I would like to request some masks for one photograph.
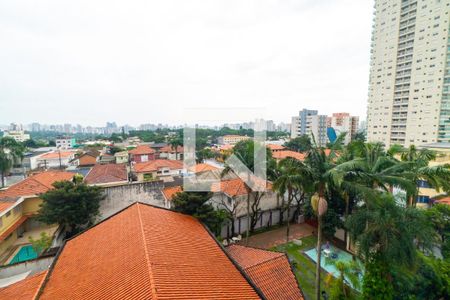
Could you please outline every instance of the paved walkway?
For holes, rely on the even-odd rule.
[[[259,248],[268,249],[286,242],[286,226],[284,226],[279,228],[258,234],[249,237],[249,246]],[[315,228],[305,223],[299,224],[291,224],[290,231],[289,240],[296,239],[308,236],[312,234]],[[245,244],[245,237],[244,237],[241,244]]]

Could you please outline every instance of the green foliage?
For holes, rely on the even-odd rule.
[[[34,250],[38,255],[47,249],[51,247],[52,242],[52,238],[45,232],[41,232],[40,237],[39,239],[33,239],[30,235],[29,240],[30,244],[31,243]]]
[[[312,146],[311,140],[309,136],[307,135],[302,135],[302,136],[294,138],[287,142],[284,146],[293,151],[302,152],[306,152],[310,150],[311,150]]]
[[[114,146],[113,146],[109,148],[109,152],[112,156],[113,155],[116,153],[120,152],[125,151],[125,149],[120,147]]]
[[[190,215],[198,219],[206,225],[211,231],[217,235],[219,235],[222,224],[227,216],[225,211],[221,210],[215,210],[211,205],[206,203],[211,197],[213,193],[201,192],[182,192],[175,195],[172,200],[174,210],[182,213]]]
[[[396,269],[390,270],[393,275],[393,282],[395,299],[415,300],[418,299],[448,299],[450,292],[450,262],[432,257],[433,256],[428,257],[420,253],[419,252],[416,266],[410,270]]]
[[[74,234],[92,225],[99,214],[100,201],[105,199],[101,188],[94,186],[88,186],[83,183],[76,184],[68,181],[62,181],[53,183],[54,188],[39,196],[43,201],[37,217],[39,221],[48,224],[58,224],[70,231],[70,234]]]
[[[371,259],[365,266],[365,270],[363,282],[363,286],[362,293],[363,299],[380,300],[387,300],[394,299],[394,290],[390,274],[389,269],[383,262],[377,260],[377,257]]]
[[[425,211],[425,214],[429,222],[433,227],[438,235],[439,239],[439,243],[441,246],[441,250],[442,254],[445,259],[450,259],[450,206],[445,204],[438,204]]]
[[[214,158],[216,154],[210,149],[209,148],[205,148],[197,151],[196,156],[197,163],[200,163],[207,159],[209,159]]]
[[[4,187],[5,183],[5,177],[14,165],[18,163],[22,160],[25,148],[21,143],[16,142],[13,138],[8,137],[4,137],[0,139],[0,167],[1,183],[1,187]]]
[[[336,260],[328,258],[325,260],[326,264],[332,264],[338,272],[336,279],[330,272],[327,276],[326,282],[328,287],[330,291],[329,298],[331,300],[337,300],[356,299],[356,294],[351,287],[346,284],[346,280],[349,280],[352,285],[355,289],[360,289],[360,283],[358,275],[361,271],[361,266],[355,261],[348,261]]]

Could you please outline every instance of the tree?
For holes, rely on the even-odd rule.
[[[272,158],[271,151],[266,147],[262,145],[255,145],[255,142],[252,140],[248,140],[239,142],[234,146],[233,150],[233,154],[253,173],[255,169],[255,165],[264,169],[265,170],[272,168],[275,162]],[[252,227],[252,219],[257,218],[257,214],[259,210],[259,205],[262,194],[251,190],[251,188],[244,183],[245,187],[247,190],[247,217],[246,244],[248,244],[249,234]],[[266,161],[255,161],[255,146],[257,147],[257,151],[265,151]],[[222,172],[222,176],[232,172],[230,166],[226,165]],[[254,196],[254,202],[252,207],[251,203],[252,193]],[[257,152],[257,157],[260,157],[261,152]],[[250,214],[252,210],[253,214]]]
[[[41,232],[40,237],[41,238],[34,240],[30,235],[29,240],[29,241],[32,245],[33,249],[38,255],[40,254],[47,249],[51,247],[52,243],[52,238],[45,232]]]
[[[183,142],[182,138],[181,138],[177,136],[177,137],[172,138],[169,142],[169,144],[171,147],[171,149],[175,151],[175,159],[178,159],[178,147],[183,146]]]
[[[292,139],[286,143],[285,142],[285,147],[289,148],[291,150],[299,152],[305,152],[309,151],[312,147],[311,138],[307,135],[303,135]]]
[[[273,184],[273,188],[282,198],[287,192],[287,217],[286,242],[289,242],[290,226],[290,208],[298,190],[305,190],[301,187],[306,187],[310,177],[309,171],[305,165],[301,162],[297,160],[291,158],[287,158],[280,161],[279,166],[280,174]]]
[[[212,193],[204,192],[182,192],[176,194],[172,200],[174,206],[174,210],[182,213],[190,215],[198,219],[206,225],[213,232],[217,235],[219,234],[223,223],[227,216],[225,210],[214,210],[213,206],[206,202],[212,197]]]
[[[417,247],[422,246],[423,249],[429,249],[432,235],[432,230],[423,213],[415,208],[405,208],[396,204],[392,195],[384,193],[372,201],[370,205],[366,205],[353,212],[346,221],[346,225],[355,244],[358,254],[365,264],[365,271],[363,285],[363,299],[393,299],[392,271],[396,269],[412,268],[417,258]]]
[[[422,149],[418,150],[413,144],[409,148],[401,152],[401,160],[407,163],[407,169],[404,176],[414,183],[418,183],[420,179],[426,181],[430,187],[435,189],[438,191],[441,189],[449,193],[450,189],[450,165],[429,166],[429,161],[436,159],[436,152],[426,149]],[[408,206],[415,206],[418,194],[419,194],[419,186],[416,184],[414,190],[407,192]]]
[[[337,278],[334,278],[334,274],[330,273],[328,274],[326,279],[326,283],[329,287],[330,293],[330,300],[334,300],[355,299],[356,297],[352,292],[351,287],[357,290],[360,286],[359,276],[358,275],[361,271],[361,267],[356,260],[351,261],[347,261],[331,259],[327,258],[325,261],[326,264],[330,264],[334,266],[337,270],[338,274]],[[346,283],[347,279],[351,285],[350,288]]]
[[[12,138],[8,137],[4,137],[0,139],[0,167],[2,187],[6,186],[5,185],[5,177],[14,165],[20,161],[23,157],[24,150],[24,146],[16,141]]]
[[[215,157],[215,153],[210,149],[209,148],[205,148],[197,151],[196,155],[196,159],[197,163],[202,163],[204,160],[213,158]]]
[[[425,214],[429,222],[433,227],[436,232],[438,237],[438,241],[441,246],[441,250],[442,256],[446,259],[450,259],[450,206],[445,204],[436,204],[432,208],[425,210]]]
[[[48,224],[53,224],[57,223],[68,231],[71,236],[92,225],[99,214],[100,201],[104,200],[104,196],[101,188],[96,186],[89,186],[83,183],[76,183],[69,181],[60,181],[53,184],[54,188],[40,195],[43,202],[38,213],[37,219],[42,222]]]

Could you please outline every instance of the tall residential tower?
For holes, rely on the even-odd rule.
[[[372,42],[370,81],[367,120],[367,136],[369,141],[378,141],[386,144],[417,145],[438,142],[450,142],[450,59],[449,22],[450,0],[375,0],[375,6]]]

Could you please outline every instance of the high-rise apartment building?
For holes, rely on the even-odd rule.
[[[382,142],[388,146],[392,144],[400,144],[406,146],[413,144],[417,145],[436,142],[450,142],[450,56],[449,23],[450,0],[375,0],[375,6],[372,42],[370,81],[367,120],[367,137],[369,141],[377,141]]]
[[[326,146],[327,140],[327,128],[326,130],[327,116],[325,115],[318,115],[318,110],[312,110],[304,109],[300,111],[298,116],[292,117],[291,132],[291,139],[302,135],[306,135],[313,136],[317,144],[322,147]]]
[[[359,117],[355,116],[352,116],[348,113],[333,113],[332,116],[327,118],[327,127],[334,129],[336,134],[338,135],[342,133],[346,133],[344,143],[347,144],[351,141],[353,136],[357,133],[359,124]]]

